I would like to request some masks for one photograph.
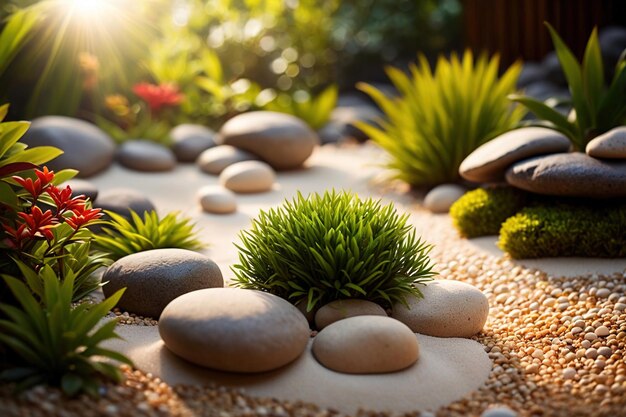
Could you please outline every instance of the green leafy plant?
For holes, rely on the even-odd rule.
[[[605,202],[596,204],[565,203],[539,204],[527,207],[508,219],[502,224],[498,246],[515,259],[550,257],[569,257],[573,256],[621,258],[626,256],[626,207],[623,203],[611,204]]]
[[[588,41],[581,65],[560,37],[553,27],[546,23],[562,68],[568,83],[574,111],[569,118],[563,115],[547,104],[529,97],[512,94],[511,99],[524,105],[541,120],[531,121],[527,124],[547,127],[559,131],[568,137],[579,151],[584,151],[587,143],[595,137],[615,127],[626,124],[626,59],[621,59],[617,64],[613,79],[608,87],[605,81],[603,63],[596,29],[594,29]]]
[[[498,187],[496,188],[479,188],[466,193],[451,206],[450,214],[453,224],[461,236],[469,238],[491,235],[498,235],[503,222],[523,208],[528,203],[528,193],[511,187]]]
[[[325,89],[316,96],[312,97],[311,94],[304,90],[299,90],[292,94],[285,93],[276,95],[272,90],[263,90],[274,95],[274,98],[261,107],[267,110],[291,114],[305,121],[312,129],[317,130],[323,127],[328,121],[332,111],[336,106],[338,94],[338,89],[336,85],[331,85]]]
[[[95,242],[98,248],[107,253],[109,257],[115,260],[137,252],[161,248],[180,248],[192,250],[200,250],[206,246],[197,239],[193,224],[189,218],[179,217],[179,212],[171,212],[161,219],[155,211],[144,212],[143,218],[131,210],[131,220],[110,211],[106,212],[111,218],[102,229],[102,233],[97,236]]]
[[[380,127],[359,122],[358,127],[389,153],[392,158],[387,165],[397,177],[416,187],[430,187],[438,184],[459,181],[458,169],[463,159],[479,146],[500,134],[515,127],[525,113],[522,107],[512,105],[506,97],[514,91],[521,68],[518,63],[510,67],[502,76],[498,77],[499,58],[482,55],[475,62],[472,53],[467,51],[460,60],[454,53],[449,60],[442,57],[438,59],[434,73],[425,57],[420,55],[418,64],[410,66],[410,76],[395,68],[387,68],[388,76],[400,93],[400,97],[388,98],[382,92],[367,84],[359,84],[359,88],[371,96],[385,113],[387,120],[380,122]]]
[[[69,268],[63,281],[59,281],[56,272],[47,264],[39,272],[37,277],[30,277],[26,283],[16,278],[3,276],[19,305],[0,304],[0,343],[19,358],[19,363],[14,363],[0,374],[0,379],[16,382],[18,390],[41,384],[58,385],[67,395],[72,396],[85,392],[94,396],[98,395],[99,380],[105,378],[121,381],[121,371],[111,360],[132,365],[131,360],[119,353],[99,346],[105,340],[119,337],[114,331],[117,322],[112,319],[99,327],[99,322],[116,304],[125,290],[119,291],[99,304],[82,303],[75,307],[71,306],[74,291],[75,275]]]
[[[305,302],[308,311],[336,299],[359,298],[375,301],[387,306],[397,301],[404,302],[407,295],[422,296],[418,286],[436,275],[428,255],[431,247],[417,238],[414,229],[407,223],[408,215],[398,215],[392,204],[381,206],[381,202],[370,199],[363,201],[351,193],[332,191],[305,197],[300,193],[291,201],[287,201],[280,207],[261,212],[258,218],[254,220],[251,229],[240,233],[239,264],[232,266],[237,286],[269,292],[295,303]]]

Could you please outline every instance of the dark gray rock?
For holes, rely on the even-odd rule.
[[[528,127],[507,132],[482,145],[471,153],[460,165],[459,172],[462,177],[470,181],[481,183],[500,182],[504,179],[504,175],[509,166],[516,162],[533,156],[563,152],[568,152],[571,146],[569,139],[560,133],[550,129],[535,127]]]
[[[170,137],[172,140],[171,148],[179,162],[194,162],[202,152],[216,145],[214,138],[216,133],[208,128],[201,125],[193,124],[183,124],[177,126],[170,131]]]
[[[342,127],[335,123],[329,122],[316,132],[319,137],[322,145],[331,144],[340,142],[344,138],[343,131]]]
[[[551,51],[546,55],[542,61],[542,65],[546,73],[546,78],[551,82],[557,85],[563,87],[567,86],[567,81],[561,67],[561,65],[557,55],[555,51]]]
[[[108,168],[114,159],[115,151],[115,143],[106,133],[96,126],[83,120],[60,116],[45,116],[33,120],[29,129],[21,140],[30,147],[41,146],[53,146],[63,150],[63,154],[46,164],[51,169],[56,171],[68,168],[79,170],[78,177],[90,177]]]
[[[595,138],[588,143],[586,147],[586,153],[590,156],[595,158],[618,159],[626,159],[626,126],[620,126],[609,131]]]
[[[146,211],[151,211],[155,210],[154,204],[146,197],[142,194],[132,189],[122,188],[116,188],[100,192],[94,204],[95,207],[99,207],[104,210],[108,210],[116,213],[128,218],[130,217],[130,209],[141,215]]]
[[[544,80],[540,80],[535,82],[527,84],[524,90],[525,94],[535,99],[543,101],[550,98],[558,96],[562,96],[564,93],[563,88],[551,82]]]
[[[611,162],[595,159],[583,153],[578,152],[549,155],[538,157],[516,163],[506,172],[506,179],[509,184],[522,189],[539,194],[560,196],[594,198],[619,198],[626,197],[626,162]]]
[[[233,146],[225,145],[221,145],[206,150],[200,154],[196,161],[196,163],[200,169],[204,172],[215,175],[218,175],[227,167],[236,163],[252,160],[259,160],[259,157],[249,152],[237,148]]]
[[[103,282],[108,282],[103,287],[104,296],[108,297],[121,288],[127,289],[117,305],[119,307],[133,313],[147,317],[158,318],[165,307],[174,299],[184,294],[194,291],[209,288],[221,288],[224,284],[222,275],[218,266],[206,256],[187,250],[170,248],[172,249],[156,249],[137,253],[123,257],[111,265],[105,272],[103,276]]]
[[[291,115],[281,113],[265,111],[257,111],[241,114],[234,117],[225,123],[220,130],[218,140],[221,144],[230,145],[252,153],[258,156],[277,170],[286,170],[300,168],[312,153],[319,140],[315,132],[301,120]]]
[[[162,145],[145,140],[129,140],[121,145],[118,151],[117,158],[119,163],[128,168],[133,170],[149,172],[168,171],[173,169],[176,165],[176,158],[170,149]]]
[[[72,191],[72,197],[83,195],[93,202],[95,201],[98,195],[98,190],[96,186],[92,183],[88,181],[79,179],[71,179],[61,185],[63,188],[69,185]]]
[[[605,67],[611,73],[620,56],[626,48],[626,28],[618,26],[609,26],[600,30],[599,35],[599,42],[604,62]]]
[[[523,65],[522,70],[519,76],[517,83],[518,88],[524,88],[530,84],[535,83],[541,81],[545,81],[546,77],[546,73],[542,65],[538,63],[534,62],[528,62]]]

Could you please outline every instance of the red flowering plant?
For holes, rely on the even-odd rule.
[[[70,186],[60,187],[53,171],[44,166],[42,170],[34,169],[31,176],[12,176],[8,182],[15,187],[15,200],[3,205],[0,215],[0,246],[15,264],[19,272],[13,275],[29,277],[47,267],[51,268],[62,282],[69,271],[75,276],[73,299],[78,300],[97,288],[100,284],[94,274],[97,269],[110,263],[105,254],[90,250],[94,235],[88,227],[97,223],[102,215],[100,208],[92,208],[90,203],[83,195],[73,196]]]
[[[131,102],[128,97],[120,94],[109,95],[105,97],[104,107],[107,113],[106,117],[96,117],[97,124],[105,130],[120,143],[129,138],[142,138],[168,144],[169,139],[168,134],[175,121],[180,106],[185,98],[176,85],[171,83],[155,84],[143,82],[135,85],[131,91],[141,100],[137,102]]]

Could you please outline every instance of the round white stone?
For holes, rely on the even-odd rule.
[[[184,295],[172,301],[164,310],[159,321],[159,332],[167,348],[178,356],[198,365],[224,371],[249,373],[269,371],[284,366],[299,357],[306,348],[310,335],[308,323],[298,309],[284,299],[271,294],[258,291],[230,288],[214,288],[214,289],[195,291]]]
[[[239,193],[252,193],[265,192],[271,190],[276,176],[274,170],[266,163],[259,161],[246,161],[233,164],[224,169],[220,175],[219,180],[221,185],[234,192]]]
[[[220,186],[213,186],[209,185],[200,188],[197,193],[197,197],[204,211],[215,214],[227,214],[236,211],[237,207],[235,194],[232,192]]]
[[[324,366],[332,370],[343,373],[360,374],[386,373],[402,370],[414,364],[419,356],[419,348],[416,336],[407,326],[398,321],[388,317],[374,316],[357,316],[338,321],[326,327],[315,337],[312,348],[315,358]]]
[[[449,210],[452,204],[465,194],[466,190],[464,187],[454,184],[443,184],[433,188],[424,198],[424,207],[434,213],[447,213]]]
[[[419,287],[425,298],[407,297],[408,308],[401,303],[396,303],[392,309],[392,316],[409,326],[413,332],[439,337],[470,337],[481,331],[487,319],[489,308],[488,300],[484,294],[475,287],[463,282],[451,280],[436,280]]]

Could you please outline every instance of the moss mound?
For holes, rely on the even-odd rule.
[[[518,213],[508,219],[502,224],[498,246],[516,259],[545,257],[570,257],[574,256],[607,258],[626,257],[626,203],[621,202],[610,206],[600,205],[558,204],[554,205],[540,204],[524,208]]]
[[[470,191],[465,194],[451,206],[450,213],[453,223],[456,228],[463,237],[470,238],[491,235],[497,235],[503,222],[523,208],[527,202],[527,193],[511,187],[499,187],[497,188],[481,188]]]

